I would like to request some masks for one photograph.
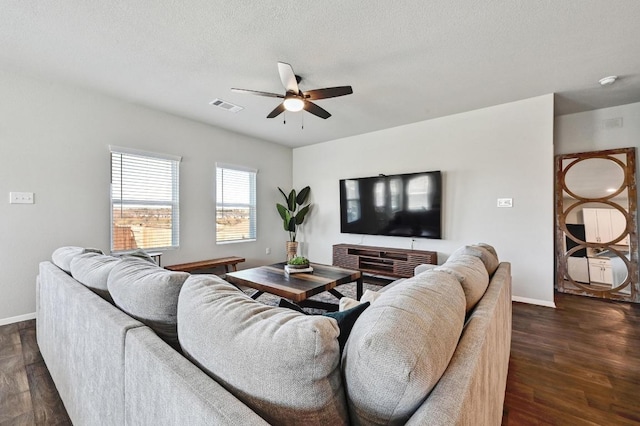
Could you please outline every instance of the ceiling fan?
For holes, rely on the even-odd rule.
[[[278,62],[278,70],[282,84],[287,92],[283,95],[266,92],[235,88],[230,89],[235,92],[284,99],[281,103],[267,115],[267,118],[274,118],[286,110],[294,112],[305,110],[321,118],[326,119],[332,115],[329,112],[310,101],[317,100],[348,95],[353,93],[352,86],[343,86],[310,90],[304,92],[300,90],[298,85],[302,80],[300,76],[295,75],[291,65],[283,62]]]

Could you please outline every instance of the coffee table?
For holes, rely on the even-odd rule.
[[[351,270],[338,267],[311,263],[314,272],[289,274],[284,270],[285,262],[233,272],[226,273],[226,280],[233,284],[253,288],[257,290],[251,297],[255,299],[265,292],[289,299],[301,306],[332,310],[336,310],[338,305],[307,299],[312,296],[327,291],[339,299],[344,296],[334,288],[344,283],[356,282],[357,300],[361,298],[363,290],[363,279],[360,271]]]

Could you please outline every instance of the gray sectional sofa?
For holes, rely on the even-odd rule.
[[[290,309],[263,305],[216,276],[169,272],[141,258],[116,258],[77,247],[65,247],[55,251],[51,261],[41,262],[37,283],[37,339],[44,359],[72,421],[78,425],[189,425],[332,424],[499,425],[501,421],[511,339],[511,278],[509,262],[499,263],[494,250],[485,244],[459,248],[442,266],[421,268],[415,277],[388,286],[376,294],[366,295],[371,304],[359,316],[342,351],[336,340],[341,331],[337,320],[321,315],[305,315]]]

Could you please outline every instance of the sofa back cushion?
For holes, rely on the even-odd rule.
[[[352,424],[403,424],[426,398],[445,370],[455,350],[464,323],[466,302],[463,290],[455,277],[444,272],[428,271],[407,280],[385,292],[363,313],[353,327],[342,356],[342,368]]]
[[[179,293],[182,286],[189,274],[184,272],[175,272],[164,269],[144,260],[124,257],[113,268],[109,274],[107,284],[109,292],[115,304],[125,312],[149,326],[163,339],[171,345],[177,348],[177,306]]]
[[[434,269],[434,271],[442,271],[453,275],[460,283],[464,292],[466,301],[466,312],[471,311],[476,304],[483,296],[489,284],[489,276],[484,264],[480,258],[470,255],[459,254],[453,259]]]
[[[108,277],[111,271],[120,260],[114,257],[93,252],[76,255],[71,261],[70,266],[70,270],[72,277],[108,301],[114,302],[108,290]]]
[[[98,249],[86,248],[74,246],[64,246],[55,250],[52,254],[52,263],[57,266],[68,274],[71,274],[70,267],[71,262],[73,258],[84,253],[92,252],[102,254],[102,252]]]
[[[483,262],[487,271],[490,276],[495,272],[499,264],[499,260],[494,248],[486,244],[477,244],[475,245],[469,245],[463,246],[454,251],[449,257],[447,261],[454,260],[457,256],[464,255],[469,255],[477,257]]]
[[[215,276],[193,275],[185,282],[180,295],[178,307],[178,334],[183,353],[219,383],[270,423],[281,425],[304,424],[347,424],[348,416],[339,365],[338,325],[334,319],[323,316],[308,316],[290,309],[268,306],[254,300],[230,284]]]

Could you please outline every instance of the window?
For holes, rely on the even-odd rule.
[[[216,168],[216,243],[251,241],[256,240],[256,178],[257,170],[236,166],[217,163]]]
[[[111,146],[111,250],[116,252],[137,249],[154,250],[179,247],[179,169],[180,157],[158,154]]]

